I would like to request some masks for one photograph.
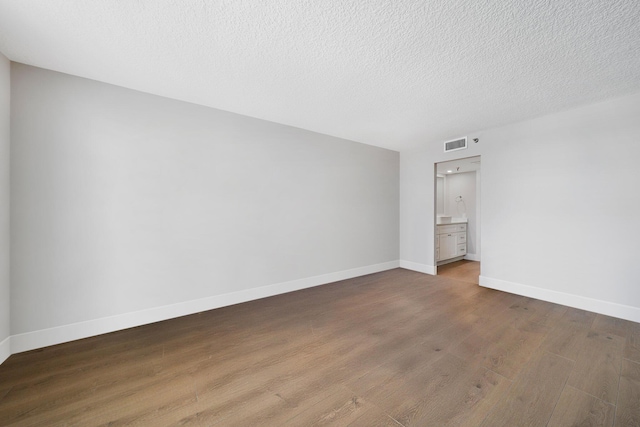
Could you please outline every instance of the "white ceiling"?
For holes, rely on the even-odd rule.
[[[11,60],[379,146],[399,150],[458,137],[468,133],[640,90],[640,1],[634,0],[275,0],[266,1],[126,0],[0,0],[0,50]]]

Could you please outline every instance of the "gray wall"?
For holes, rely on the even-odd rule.
[[[14,335],[259,287],[398,260],[399,254],[399,153],[378,148],[41,69],[14,63],[12,67],[12,154],[11,194],[12,232],[12,301],[11,328]]]
[[[10,352],[9,338],[10,332],[10,241],[9,237],[10,231],[9,227],[10,223],[10,108],[10,61],[0,53],[0,363],[7,358]]]
[[[482,155],[481,227],[482,235],[481,285],[583,308],[640,322],[640,267],[637,244],[640,239],[640,228],[637,224],[640,207],[640,166],[640,93],[507,126],[469,134],[469,139],[479,137],[480,142],[461,152],[443,154],[441,142],[435,142],[418,151],[401,153],[401,262],[426,271],[434,264],[433,222],[434,210],[434,187],[433,166],[436,162],[477,155]]]

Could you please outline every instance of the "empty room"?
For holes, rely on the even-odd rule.
[[[203,426],[640,426],[640,45],[640,2],[635,0],[533,1],[357,0],[244,2],[179,0],[0,0],[0,426],[188,425]]]

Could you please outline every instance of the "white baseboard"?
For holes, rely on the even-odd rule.
[[[614,317],[636,322],[640,322],[640,308],[586,297],[517,283],[491,278],[484,276],[480,276],[479,281],[480,286],[546,301],[589,311]]]
[[[479,262],[481,260],[479,255],[478,255],[474,253],[467,253],[464,258],[466,260],[474,261],[478,261]]]
[[[418,263],[408,261],[404,260],[400,260],[398,265],[402,268],[427,274],[435,275],[437,270],[435,266]]]
[[[6,338],[1,342],[0,343],[0,364],[1,364],[12,354],[11,351],[11,338],[10,336]]]
[[[22,352],[53,345],[147,324],[258,299],[321,285],[383,271],[398,268],[400,264],[398,260],[331,273],[255,288],[164,306],[103,318],[10,336],[10,354]]]

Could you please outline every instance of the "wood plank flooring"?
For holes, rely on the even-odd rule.
[[[398,269],[376,274],[15,355],[0,366],[0,426],[173,425],[220,426],[556,426],[640,426],[640,324],[484,288],[464,281]]]
[[[480,262],[465,260],[461,260],[455,262],[438,266],[437,271],[437,275],[444,277],[474,284],[479,284],[480,266]]]

